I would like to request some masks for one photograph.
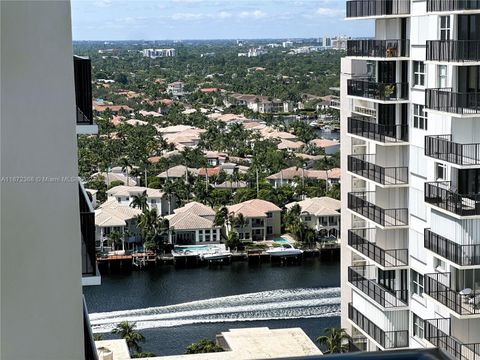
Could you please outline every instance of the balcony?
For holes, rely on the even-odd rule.
[[[347,130],[349,134],[376,141],[387,144],[404,143],[408,142],[408,125],[388,125],[380,124],[356,118],[350,117],[348,120],[348,126]]]
[[[93,125],[92,89],[91,70],[91,61],[89,58],[74,56],[74,81],[75,85],[76,107],[77,108],[76,119],[77,125]]]
[[[427,12],[446,12],[463,11],[476,10],[480,10],[480,0],[427,0]]]
[[[460,115],[476,115],[480,114],[480,93],[474,92],[453,92],[451,88],[438,88],[434,89],[426,89],[426,109]]]
[[[428,319],[424,321],[424,327],[425,339],[435,346],[445,351],[456,359],[469,360],[480,360],[480,343],[464,344],[451,335],[451,329],[450,319],[446,318],[438,318],[436,319]]]
[[[409,337],[408,330],[394,331],[384,331],[356,309],[349,302],[348,307],[348,318],[357,326],[369,336],[383,348],[388,349],[400,348],[409,346]]]
[[[404,185],[408,184],[408,167],[384,167],[375,164],[375,155],[363,154],[365,155],[349,155],[347,165],[348,171],[373,181],[379,184],[388,186],[399,185]]]
[[[429,229],[425,229],[424,234],[424,247],[429,250],[450,261],[460,266],[475,266],[480,265],[480,244],[476,245],[463,245],[456,243],[433,232]]]
[[[436,159],[463,166],[469,166],[480,165],[480,143],[466,144],[456,143],[452,141],[452,135],[434,135],[434,136],[425,136],[425,155]]]
[[[264,220],[254,219],[252,219],[252,228],[263,228],[264,226]]]
[[[383,227],[395,227],[408,226],[408,208],[400,208],[384,209],[371,202],[375,195],[375,192],[354,192],[352,193],[348,193],[348,208],[353,211],[361,215]]]
[[[97,276],[97,272],[95,248],[95,214],[89,203],[85,193],[79,184],[80,215],[82,260],[82,277],[93,277]]]
[[[410,15],[410,1],[400,0],[351,0],[347,2],[347,6],[346,17],[349,18],[368,17],[391,16]]]
[[[480,40],[435,40],[433,41],[427,41],[427,50],[426,57],[427,61],[463,63],[480,62]]]
[[[348,269],[348,282],[372,299],[381,306],[389,309],[403,307],[401,308],[408,306],[408,290],[392,290],[385,288],[379,284],[376,278],[376,270],[375,266],[350,266]]]
[[[389,268],[407,266],[408,264],[408,249],[384,249],[370,241],[375,239],[375,228],[368,228],[366,229],[352,229],[348,231],[348,245],[357,251],[361,253],[381,266],[385,268]]]
[[[356,57],[387,58],[409,57],[409,40],[347,40],[347,56]]]
[[[347,82],[347,95],[387,102],[392,101],[403,101],[408,100],[409,87],[409,83],[383,83],[365,79],[360,80],[354,79],[349,79]]]
[[[462,216],[476,216],[480,215],[480,194],[473,194],[467,195],[458,194],[455,190],[451,188],[451,183],[446,181],[442,182],[435,182],[425,183],[425,202],[457,215]]]
[[[425,294],[426,294],[441,304],[445,306],[460,316],[467,316],[480,314],[480,296],[479,292],[480,288],[476,287],[474,282],[463,284],[460,289],[453,288],[451,280],[452,278],[451,273],[431,273],[424,276]],[[468,293],[466,292],[468,288]]]
[[[340,110],[341,106],[340,98],[336,97],[333,97],[330,103],[330,107],[335,109]]]

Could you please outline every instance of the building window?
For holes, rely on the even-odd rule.
[[[413,64],[413,81],[414,85],[420,86],[424,86],[425,84],[425,64],[422,62],[418,61],[414,61]]]
[[[446,88],[447,86],[447,66],[445,65],[439,65],[438,68],[438,87],[441,88]]]
[[[245,233],[243,238],[247,240],[250,239],[250,233]]]
[[[267,212],[266,214],[267,218],[272,218],[273,214],[271,212]]]
[[[419,129],[423,130],[427,130],[427,115],[424,109],[423,105],[414,104],[413,107],[413,127]]]
[[[413,335],[418,337],[420,338],[424,338],[424,320],[418,316],[414,313],[412,313],[413,315]]]
[[[267,234],[270,235],[273,233],[273,229],[272,226],[267,226]]]
[[[151,203],[152,205],[156,204],[156,200],[155,199],[151,199]]]
[[[215,229],[213,229],[211,230],[212,234],[212,240],[213,242],[217,241],[217,230]]]
[[[126,197],[125,200],[128,201],[129,201],[129,197]]]
[[[305,216],[304,219],[304,221],[309,222],[311,221],[311,216]]]
[[[208,242],[210,241],[210,230],[205,230],[205,241]]]
[[[436,180],[446,180],[446,165],[440,163],[436,163],[435,166],[435,176]]]
[[[422,296],[422,295],[424,291],[424,276],[413,270],[411,270],[411,285],[412,293]]]
[[[203,242],[203,230],[199,230],[198,234],[199,234],[198,236],[199,242]]]
[[[450,40],[450,16],[448,15],[446,16],[440,16],[440,40]]]

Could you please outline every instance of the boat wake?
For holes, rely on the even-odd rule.
[[[173,305],[130,310],[95,313],[89,314],[93,332],[98,333],[109,332],[121,321],[136,322],[138,329],[169,327],[192,324],[208,323],[292,319],[340,316],[340,288],[301,288],[299,289],[276,290],[221,297]]]

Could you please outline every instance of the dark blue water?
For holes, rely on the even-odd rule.
[[[339,325],[339,261],[322,261],[317,258],[304,260],[303,265],[283,266],[264,264],[255,267],[242,261],[215,268],[176,269],[172,266],[161,266],[145,271],[135,271],[129,274],[102,275],[102,286],[85,287],[84,291],[94,331],[104,333],[104,338],[110,338],[109,332],[116,323],[123,320],[135,321],[147,340],[143,347],[144,351],[151,351],[158,355],[180,354],[191,343],[202,338],[214,339],[216,334],[234,328],[266,326],[272,328],[300,327],[313,339],[322,334],[324,328]]]

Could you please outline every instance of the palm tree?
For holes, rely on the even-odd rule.
[[[144,211],[148,208],[148,204],[147,202],[148,198],[147,193],[147,189],[140,194],[132,196],[132,200],[130,204],[130,206],[134,208],[138,208],[142,211]]]
[[[123,247],[124,242],[122,240],[123,235],[121,232],[117,231],[112,231],[109,235],[108,233],[108,238],[114,245],[115,249],[117,249],[119,245],[120,246],[122,247],[122,250],[124,250]]]
[[[144,342],[145,340],[144,336],[135,330],[136,326],[136,323],[130,323],[127,321],[123,321],[119,323],[112,331],[113,334],[119,334],[122,339],[126,340],[127,345],[130,350],[134,350],[137,352],[141,350],[139,342]]]
[[[328,328],[323,332],[327,335],[320,336],[315,340],[326,349],[323,353],[325,354],[342,353],[348,352],[348,346],[347,342],[350,338],[345,329],[341,328]]]
[[[229,216],[227,207],[224,206],[220,208],[216,211],[214,222],[215,226],[222,226],[226,224],[228,222]]]
[[[120,163],[122,170],[122,171],[126,173],[127,186],[129,186],[129,168],[130,170],[132,166],[128,158],[128,157],[125,156],[120,159]]]
[[[244,228],[248,225],[248,219],[245,218],[243,214],[239,213],[239,214],[233,217],[232,222],[232,227],[235,228],[240,229],[240,232],[244,239],[245,235],[243,233]]]

